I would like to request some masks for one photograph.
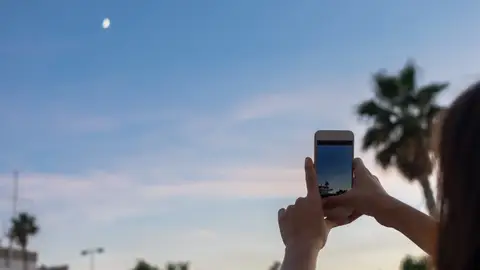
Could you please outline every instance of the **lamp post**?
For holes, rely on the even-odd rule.
[[[89,256],[90,260],[90,270],[95,270],[95,255],[99,254],[104,253],[104,249],[100,247],[96,247],[98,248],[93,248],[82,250],[81,253],[82,256]]]

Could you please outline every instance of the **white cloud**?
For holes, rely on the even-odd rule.
[[[348,90],[356,88],[368,81],[368,77],[361,80],[357,79],[341,82],[320,81],[315,86],[304,87],[292,86],[292,88],[281,91],[272,91],[263,93],[238,104],[234,107],[230,121],[242,121],[263,119],[277,117],[303,117],[311,120],[318,118],[323,120],[332,116],[339,117],[345,116],[345,111],[352,112],[352,105],[359,101],[359,96],[350,94]],[[338,110],[342,113],[337,115]]]

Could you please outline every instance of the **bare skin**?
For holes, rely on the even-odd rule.
[[[402,233],[427,253],[435,258],[438,229],[438,223],[435,219],[412,207],[388,195],[381,185],[376,176],[372,175],[370,171],[366,168],[361,160],[357,158],[354,161],[355,180],[353,189],[344,194],[337,196],[325,199],[324,204],[326,209],[332,209],[338,207],[354,208],[354,214],[345,220],[337,220],[338,223],[344,224],[349,223],[362,215],[367,215],[375,218],[378,222],[384,226],[392,228]]]
[[[438,222],[434,219],[418,210],[388,195],[381,185],[377,177],[371,174],[360,159],[354,159],[354,165],[355,181],[352,190],[342,195],[326,198],[322,201],[318,191],[313,163],[310,158],[306,158],[305,165],[307,193],[306,197],[298,198],[294,204],[279,210],[278,219],[281,236],[286,248],[281,270],[315,270],[318,253],[325,245],[329,232],[333,227],[350,223],[362,215],[371,216],[384,226],[392,228],[402,233],[435,259],[436,253],[436,242],[438,230]],[[354,209],[353,213],[347,212],[343,209]],[[328,212],[328,219],[324,218]]]
[[[312,160],[306,157],[305,164],[305,168],[307,192],[307,196],[298,198],[294,204],[279,210],[278,215],[278,220],[281,237],[285,245],[285,254],[282,265],[282,270],[315,270],[318,253],[325,245],[329,232],[336,224],[324,218],[324,213],[322,199],[319,194],[316,179],[316,175]]]

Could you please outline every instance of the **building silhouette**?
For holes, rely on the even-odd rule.
[[[10,251],[8,247],[0,247],[0,270],[24,270],[24,256],[23,252],[19,249],[14,248]],[[27,251],[26,255],[27,261],[27,270],[67,270],[69,269],[68,265],[48,266],[42,265],[37,267],[38,254],[35,252]],[[6,262],[11,258],[10,263]]]
[[[329,193],[334,190],[330,188],[328,180],[327,182],[326,180],[325,185],[319,185],[319,191],[322,196],[324,195],[328,195],[332,193]]]

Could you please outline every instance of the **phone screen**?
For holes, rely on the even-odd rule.
[[[332,196],[341,194],[347,191],[352,187],[353,171],[352,165],[353,157],[353,141],[324,141],[317,140],[316,145],[316,150],[315,165],[319,190],[322,197]]]

